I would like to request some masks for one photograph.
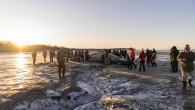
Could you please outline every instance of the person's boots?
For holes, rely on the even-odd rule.
[[[193,80],[188,80],[187,82],[189,87],[192,87],[191,81]]]
[[[186,89],[186,85],[187,85],[186,81],[183,81],[183,88]]]

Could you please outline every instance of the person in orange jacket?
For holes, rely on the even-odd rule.
[[[133,69],[133,65],[135,70],[137,67],[134,62],[135,58],[135,52],[133,48],[130,48],[131,52],[130,53],[130,69]]]

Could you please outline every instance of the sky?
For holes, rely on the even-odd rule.
[[[42,44],[62,46],[73,48],[126,48],[133,47],[137,49],[146,48],[169,49],[174,45],[182,49],[186,44],[190,44],[191,48],[195,48],[195,0],[0,0],[0,41],[11,41],[19,46],[35,44]]]

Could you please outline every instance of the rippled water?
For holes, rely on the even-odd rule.
[[[40,68],[36,68],[38,67],[32,65],[32,62],[31,53],[0,53],[0,93],[0,97],[7,97],[17,93],[29,90],[33,88],[41,88],[41,83],[45,83],[49,80],[45,77],[40,77],[40,74],[45,74],[38,71],[40,71]],[[43,58],[41,58],[41,53],[38,53],[37,61],[37,65],[39,63],[43,63]],[[47,59],[48,61],[50,60],[48,59]],[[43,68],[42,66],[41,68]]]

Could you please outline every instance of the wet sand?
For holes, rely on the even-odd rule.
[[[70,110],[74,109],[79,110],[90,110],[95,109],[99,110],[112,109],[138,109],[142,110],[153,109],[195,109],[194,103],[195,99],[194,95],[195,91],[194,87],[192,88],[187,88],[187,90],[183,90],[181,80],[181,72],[176,73],[174,74],[169,71],[170,67],[169,62],[160,62],[159,60],[157,68],[146,68],[146,72],[138,72],[138,69],[132,70],[128,70],[126,65],[114,64],[109,66],[105,66],[101,63],[89,62],[70,62],[66,64],[67,70],[65,79],[59,79],[58,76],[57,66],[56,62],[52,63],[38,63],[34,68],[32,65],[28,65],[34,71],[31,77],[32,82],[28,79],[23,85],[23,87],[19,88],[18,87],[23,84],[18,83],[13,91],[15,92],[4,92],[0,94],[1,98],[0,106],[0,110],[25,109],[37,110],[44,109],[51,110],[66,109]],[[7,90],[11,91],[12,89],[8,88]]]

